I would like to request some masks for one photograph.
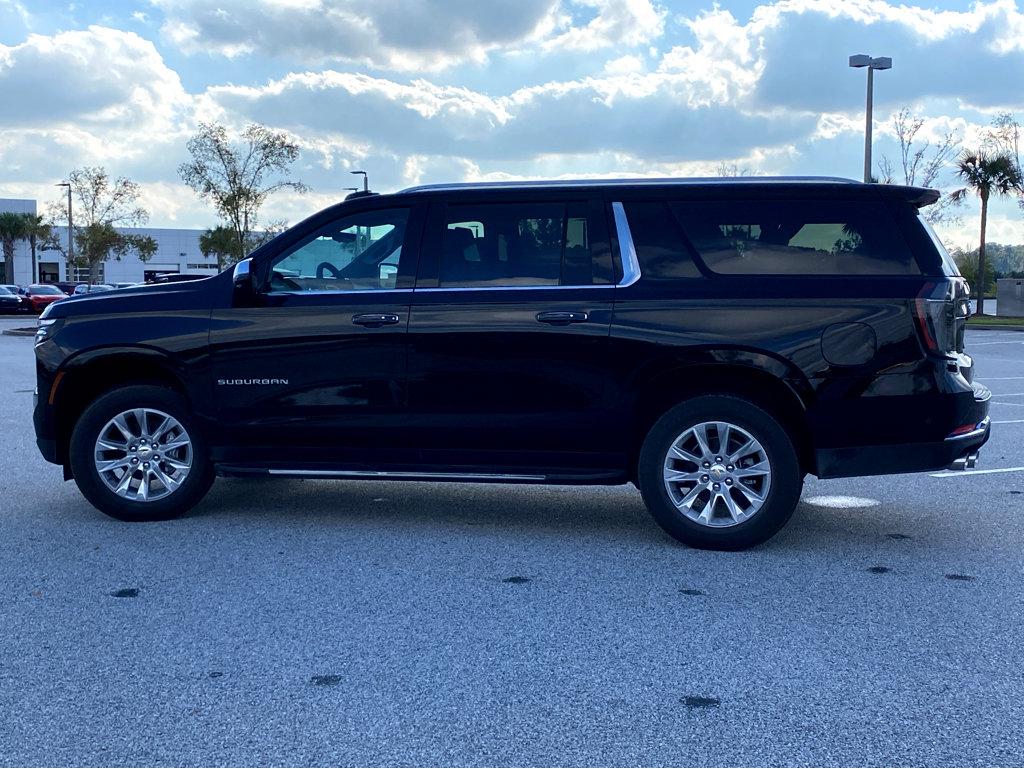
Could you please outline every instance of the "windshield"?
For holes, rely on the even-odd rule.
[[[60,295],[62,292],[55,287],[42,285],[40,286],[32,286],[28,288],[29,293],[39,295]]]
[[[0,286],[0,295],[10,295],[11,293],[6,287],[2,286]]]

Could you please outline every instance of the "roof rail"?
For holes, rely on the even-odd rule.
[[[814,183],[858,185],[863,183],[853,179],[842,177],[816,176],[749,176],[745,177],[705,177],[631,178],[603,179],[597,178],[583,179],[516,181],[474,182],[431,184],[414,186],[399,191],[399,194],[418,193],[422,192],[476,189],[553,188],[578,187],[627,186],[655,186],[701,184]]]

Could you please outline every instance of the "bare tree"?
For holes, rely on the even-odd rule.
[[[716,168],[716,176],[723,177],[742,177],[755,176],[756,174],[754,170],[747,166],[740,166],[737,162],[728,163],[722,160]]]
[[[75,266],[89,268],[89,283],[97,282],[99,275],[99,266],[112,256],[118,260],[129,252],[135,252],[142,262],[149,260],[157,249],[156,241],[148,236],[123,233],[118,228],[139,226],[148,222],[148,212],[138,204],[141,189],[137,183],[124,177],[111,179],[103,167],[84,167],[73,171],[69,176],[72,192],[78,202],[75,211],[74,239],[76,247]],[[67,223],[68,211],[64,200],[51,202],[49,209],[51,220],[55,223]]]
[[[257,230],[259,210],[269,196],[287,188],[301,193],[309,189],[302,182],[283,178],[290,175],[292,165],[299,155],[299,146],[284,132],[277,132],[258,124],[250,124],[241,133],[240,142],[234,141],[224,126],[213,123],[201,123],[199,131],[187,144],[192,161],[180,165],[178,170],[184,182],[203,198],[211,202],[234,235],[236,243],[233,253],[244,259],[260,240],[252,235]]]
[[[945,170],[951,169],[961,150],[961,140],[955,132],[947,131],[934,143],[930,140],[919,140],[918,136],[925,123],[923,118],[913,115],[908,107],[903,107],[893,117],[893,126],[899,145],[900,151],[898,168],[892,159],[884,155],[879,163],[880,181],[885,183],[927,187],[941,187],[943,181],[939,178]],[[962,201],[945,192],[936,203],[924,209],[923,215],[931,223],[960,224],[960,218],[956,210]]]
[[[1016,167],[1018,174],[1024,176],[1021,165],[1020,146],[1021,125],[1012,113],[1004,112],[996,115],[992,120],[988,131],[983,140],[983,148],[992,153],[1008,157]],[[1018,193],[1017,198],[1018,206],[1024,211],[1024,193]]]

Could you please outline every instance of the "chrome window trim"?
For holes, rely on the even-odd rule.
[[[615,289],[617,284],[607,284],[569,285],[534,285],[512,286],[444,287],[428,287],[415,289],[415,293],[434,292],[500,291],[545,290]]]
[[[272,291],[264,292],[264,295],[273,296],[318,296],[341,295],[367,294],[374,293],[378,294],[385,293],[410,293],[415,290],[412,288],[402,288],[400,289],[356,289],[340,290],[278,291]]]
[[[640,266],[623,204],[619,202],[613,202],[612,206],[623,271],[622,279],[616,284],[553,285],[487,286],[423,287],[396,289],[366,289],[299,291],[271,291],[267,295],[286,296],[315,296],[378,293],[415,293],[460,292],[544,290],[564,290],[626,288],[636,283],[641,277]]]
[[[612,207],[622,264],[623,276],[617,286],[624,288],[633,285],[639,280],[641,275],[639,263],[624,207],[621,202],[613,202]]]

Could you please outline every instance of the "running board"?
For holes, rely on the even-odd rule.
[[[563,484],[574,485],[617,485],[629,482],[629,478],[615,470],[580,472],[560,468],[553,472],[480,472],[472,470],[448,472],[410,469],[392,470],[311,468],[307,467],[294,468],[282,467],[250,466],[226,463],[218,463],[215,468],[218,475],[232,477],[257,477],[366,480],[396,480],[434,482],[499,483]]]
[[[508,482],[521,481],[539,482],[547,480],[548,476],[542,475],[475,473],[418,472],[414,471],[378,471],[332,470],[282,469],[268,469],[267,474],[273,476],[295,477],[381,479],[476,481]]]

